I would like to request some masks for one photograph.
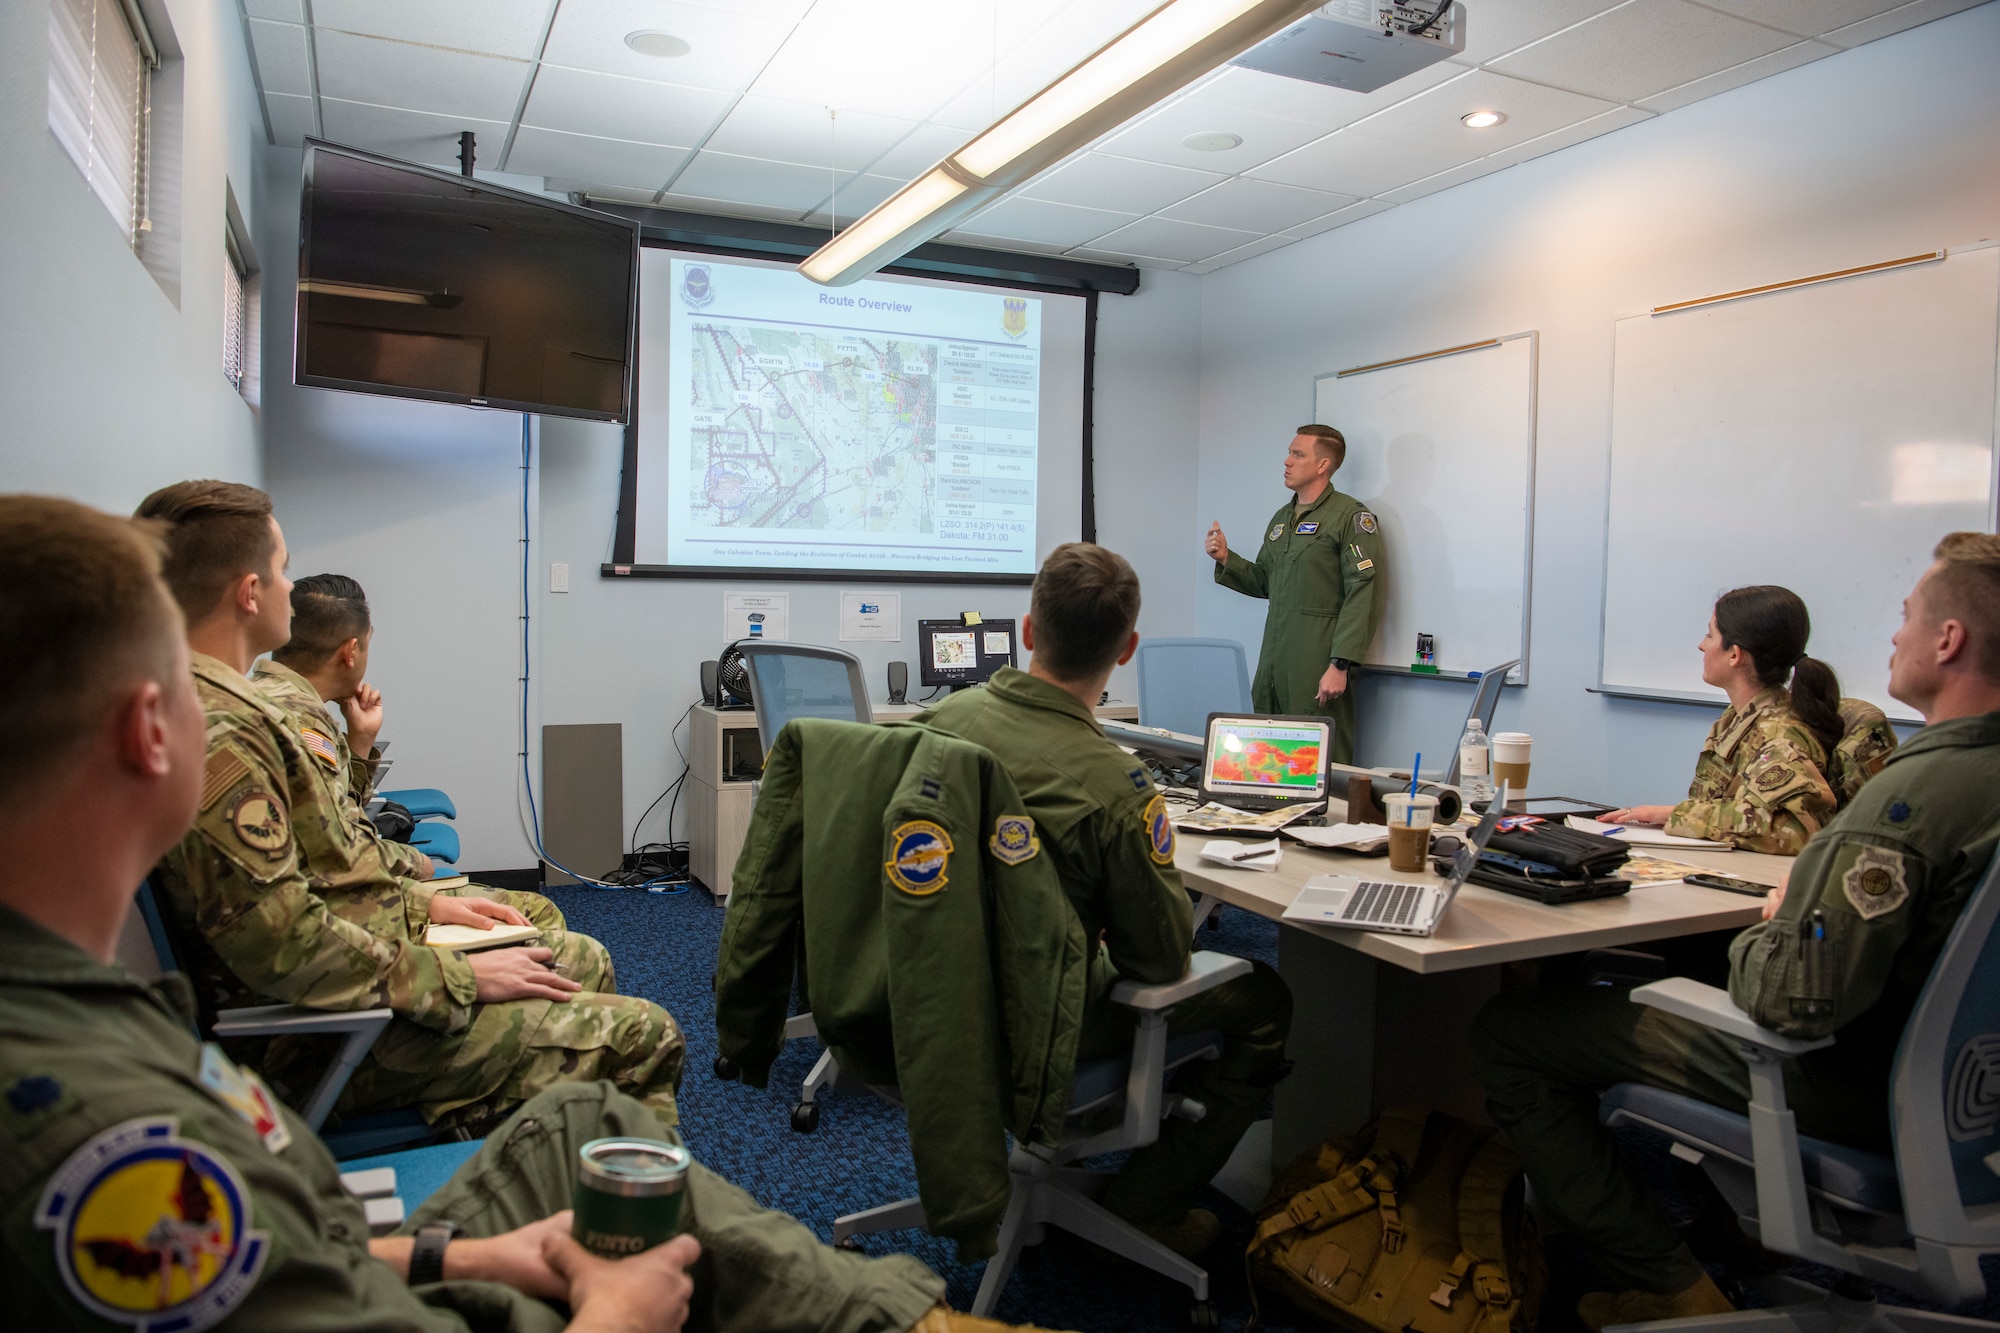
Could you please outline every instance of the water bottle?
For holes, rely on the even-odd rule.
[[[1491,777],[1491,747],[1489,739],[1477,716],[1467,720],[1465,732],[1459,744],[1459,783],[1463,797],[1468,804],[1490,802],[1495,793]]]

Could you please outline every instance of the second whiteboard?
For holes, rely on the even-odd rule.
[[[1509,681],[1526,680],[1535,435],[1536,334],[1510,335],[1472,349],[1316,378],[1315,420],[1343,431],[1348,453],[1334,485],[1368,504],[1379,517],[1385,548],[1386,610],[1365,661],[1369,666],[1409,669],[1419,632],[1435,636],[1440,672],[1463,675],[1519,657]]]

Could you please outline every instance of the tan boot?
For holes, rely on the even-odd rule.
[[[1144,1234],[1164,1245],[1182,1257],[1192,1259],[1206,1252],[1219,1238],[1221,1227],[1218,1217],[1206,1209],[1190,1208],[1179,1221],[1175,1223],[1138,1227]]]
[[[1678,1292],[1666,1294],[1635,1290],[1616,1293],[1600,1292],[1587,1294],[1579,1300],[1577,1311],[1580,1320],[1593,1333],[1600,1333],[1608,1326],[1654,1322],[1659,1320],[1729,1313],[1736,1309],[1707,1274],[1703,1273],[1695,1282]]]
[[[1010,1325],[1000,1321],[978,1317],[955,1311],[941,1304],[933,1307],[907,1333],[1010,1333],[1014,1330],[1026,1330],[1032,1333],[1048,1333],[1032,1325]]]

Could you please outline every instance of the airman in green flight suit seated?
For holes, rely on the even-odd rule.
[[[1889,694],[1921,712],[1927,725],[1891,753],[1878,773],[1806,843],[1786,882],[1767,899],[1764,922],[1741,932],[1730,948],[1729,994],[1756,1023],[1796,1039],[1836,1036],[1836,1044],[1786,1063],[1786,1095],[1801,1134],[1886,1153],[1890,1145],[1889,1079],[1897,1045],[1932,968],[2000,839],[2000,536],[1955,532],[1937,546],[1935,560],[1906,599],[1890,665]],[[1620,1290],[1586,1295],[1577,1312],[1588,1328],[1721,1313],[1731,1307],[1597,1120],[1599,1092],[1622,1081],[1649,1083],[1743,1112],[1750,1094],[1744,1062],[1730,1040],[1710,1029],[1631,1001],[1621,987],[1547,988],[1501,993],[1476,1020],[1473,1050],[1492,1116],[1516,1146],[1540,1208],[1589,1251]]]
[[[375,1238],[322,1142],[284,1106],[273,1107],[258,1078],[191,1034],[191,988],[177,973],[150,985],[113,962],[135,886],[194,821],[206,782],[205,718],[177,608],[159,578],[160,548],[143,526],[60,499],[0,495],[0,754],[0,1090],[0,1284],[8,1327],[41,1330],[148,1328],[273,1333],[365,1328],[390,1333],[677,1333],[997,1333],[1003,1326],[943,1309],[944,1282],[908,1255],[875,1259],[833,1248],[698,1164],[691,1169],[680,1237],[617,1262],[594,1257],[571,1240],[569,1206],[580,1144],[606,1135],[674,1139],[672,1125],[607,1081],[573,1082],[541,1093],[509,1119],[397,1235]]]
[[[1130,1050],[1132,1017],[1107,999],[1111,985],[1124,978],[1156,985],[1181,978],[1189,963],[1192,929],[1190,900],[1175,864],[1175,833],[1164,801],[1141,762],[1106,738],[1092,711],[1116,665],[1129,661],[1138,644],[1139,581],[1127,560],[1091,543],[1068,543],[1052,551],[1036,578],[1020,638],[1032,655],[1028,671],[1003,667],[984,688],[958,693],[923,714],[924,724],[982,745],[999,759],[1013,779],[1096,955],[1091,967],[1079,1061]],[[1169,1019],[1170,1034],[1215,1029],[1225,1034],[1222,1057],[1182,1068],[1175,1089],[1205,1104],[1202,1120],[1167,1119],[1156,1142],[1132,1154],[1101,1200],[1106,1208],[1189,1257],[1209,1248],[1220,1232],[1214,1213],[1190,1206],[1199,1189],[1221,1169],[1288,1067],[1283,1052],[1293,1010],[1290,990],[1274,969],[1257,962],[1252,973],[1175,1007]]]
[[[1384,547],[1378,519],[1362,502],[1333,488],[1332,477],[1345,459],[1345,438],[1330,426],[1311,424],[1299,427],[1284,457],[1283,480],[1296,497],[1278,510],[1266,526],[1254,562],[1232,551],[1218,521],[1205,537],[1205,551],[1215,563],[1214,582],[1270,603],[1252,691],[1253,706],[1261,712],[1329,716],[1334,723],[1329,758],[1336,763],[1352,763],[1356,712],[1351,688],[1353,665],[1363,657],[1379,625],[1385,604],[1382,593]]]

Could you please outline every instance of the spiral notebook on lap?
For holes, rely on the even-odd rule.
[[[517,926],[497,922],[489,931],[470,926],[455,924],[432,924],[426,929],[423,943],[434,948],[466,952],[533,942],[541,937],[541,929],[531,924]]]

